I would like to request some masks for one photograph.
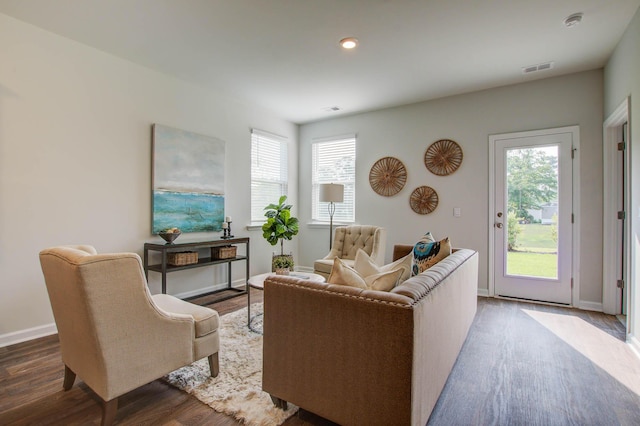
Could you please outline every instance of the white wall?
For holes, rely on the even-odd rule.
[[[605,96],[604,101],[604,117],[607,118],[627,97],[631,97],[630,123],[631,189],[630,212],[631,210],[632,260],[630,287],[630,296],[633,305],[629,313],[631,322],[627,331],[637,350],[640,351],[640,272],[637,267],[640,262],[640,213],[640,197],[637,192],[640,185],[640,110],[637,105],[640,101],[640,10],[638,10],[625,32],[605,68],[604,77]]]
[[[270,266],[271,247],[263,240],[260,231],[247,231],[244,225],[249,224],[250,128],[254,127],[289,137],[291,152],[290,200],[297,205],[297,126],[257,107],[218,95],[214,92],[144,68],[0,14],[0,198],[0,346],[52,330],[53,319],[38,259],[39,250],[61,244],[92,244],[101,252],[126,251],[141,253],[144,241],[161,240],[151,235],[151,124],[158,123],[226,140],[226,214],[234,217],[234,235],[251,237],[252,273],[265,272]],[[224,267],[211,267],[169,274],[169,293],[184,293],[225,281]],[[158,274],[152,273],[150,287],[153,294],[160,291]],[[296,240],[287,249],[297,252]],[[198,236],[218,238],[219,233]]]
[[[290,139],[290,200],[302,225],[299,237],[286,244],[296,257],[296,264],[309,266],[328,251],[328,229],[310,226],[310,163],[312,138],[350,133],[358,133],[356,220],[364,224],[382,224],[388,229],[387,260],[395,243],[412,243],[426,230],[451,238],[455,246],[476,248],[481,254],[480,291],[487,291],[488,135],[579,124],[581,131],[581,300],[595,305],[602,301],[602,110],[610,111],[630,93],[639,93],[638,61],[640,22],[637,14],[606,69],[607,97],[603,99],[603,72],[597,70],[303,125],[300,129],[299,164],[297,160],[298,127],[262,109],[136,65],[0,14],[0,267],[0,346],[50,330],[53,321],[37,255],[42,248],[59,244],[89,243],[101,251],[132,251],[141,253],[144,242],[154,239],[150,233],[150,185],[151,123],[159,123],[220,138],[227,142],[226,175],[226,213],[234,217],[234,234],[252,237],[252,274],[268,270],[272,247],[262,240],[260,231],[247,231],[243,225],[249,222],[249,128],[254,127],[286,136]],[[372,163],[387,155],[401,158],[408,170],[408,183],[401,193],[391,198],[378,196],[370,188],[367,177]],[[422,160],[427,145],[443,137],[457,140],[465,151],[462,167],[451,176],[437,177],[427,172]],[[169,275],[169,293],[186,293],[225,279],[222,270],[206,268]],[[436,212],[422,217],[412,212],[407,201],[411,191],[419,185],[430,185],[438,191],[441,201]],[[151,275],[151,292],[159,292],[159,279]],[[452,207],[462,208],[462,218],[453,218]]]
[[[476,249],[480,253],[479,292],[487,293],[488,208],[488,135],[493,134],[576,125],[580,125],[581,169],[581,270],[580,299],[592,306],[602,302],[602,116],[603,94],[602,70],[587,72],[494,89],[303,125],[300,129],[300,194],[309,194],[311,177],[311,144],[313,138],[357,132],[356,191],[356,219],[357,223],[382,225],[389,231],[385,257],[390,261],[393,245],[399,243],[412,244],[427,231],[432,231],[437,238],[449,236],[454,246]],[[368,180],[369,171],[374,162],[385,156],[395,156],[404,163],[408,173],[407,184],[400,193],[392,197],[380,197],[370,187]],[[423,159],[427,146],[441,138],[453,139],[461,145],[464,155],[462,166],[452,175],[441,177],[431,174],[424,165]],[[328,229],[305,225],[311,221],[310,197],[300,197],[300,218],[308,236],[300,241],[299,250],[301,261],[307,265],[328,252]],[[409,194],[420,185],[429,185],[438,192],[440,201],[436,210],[428,215],[418,215],[409,208]],[[453,207],[461,207],[462,218],[453,217]]]

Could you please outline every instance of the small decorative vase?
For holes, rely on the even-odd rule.
[[[278,275],[289,275],[290,272],[288,268],[278,268],[275,270],[275,274]]]

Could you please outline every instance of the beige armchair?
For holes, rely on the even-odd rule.
[[[117,411],[117,398],[172,371],[207,356],[212,376],[218,375],[219,319],[216,311],[189,303],[165,294],[150,296],[139,255],[134,253],[100,254],[91,246],[63,246],[40,251],[40,260],[59,336],[62,360],[65,366],[64,389],[70,390],[77,374],[103,401],[102,425],[112,424]]]
[[[347,265],[352,266],[358,249],[363,249],[373,259],[375,263],[381,266],[384,265],[386,237],[386,230],[381,227],[365,225],[355,225],[351,226],[341,226],[336,228],[331,251],[325,257],[314,262],[314,272],[328,278],[331,272],[333,261],[336,257],[342,259]]]

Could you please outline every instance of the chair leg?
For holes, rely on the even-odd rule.
[[[208,360],[210,368],[211,377],[217,377],[219,373],[219,359],[218,352],[215,353],[210,355],[209,354]]]
[[[272,401],[276,407],[286,411],[288,407],[288,402],[280,398],[270,395]]]
[[[103,401],[102,407],[103,413],[101,424],[101,426],[111,426],[116,417],[117,409],[117,403],[119,399],[115,398],[109,401]]]
[[[69,367],[65,365],[65,371],[63,385],[63,389],[66,391],[70,389],[73,385],[76,377],[76,375]]]

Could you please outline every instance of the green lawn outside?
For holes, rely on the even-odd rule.
[[[518,236],[516,251],[507,252],[507,273],[511,275],[520,275],[551,278],[557,278],[557,244],[553,241],[551,231],[553,226],[549,225],[533,224],[520,224],[521,232]]]
[[[557,278],[557,254],[547,254],[524,252],[507,252],[507,273],[510,275],[519,275],[552,278]]]
[[[519,251],[552,252],[557,252],[557,244],[552,237],[553,225],[531,224],[521,224],[520,226],[521,231],[517,238],[517,245],[516,249]]]

